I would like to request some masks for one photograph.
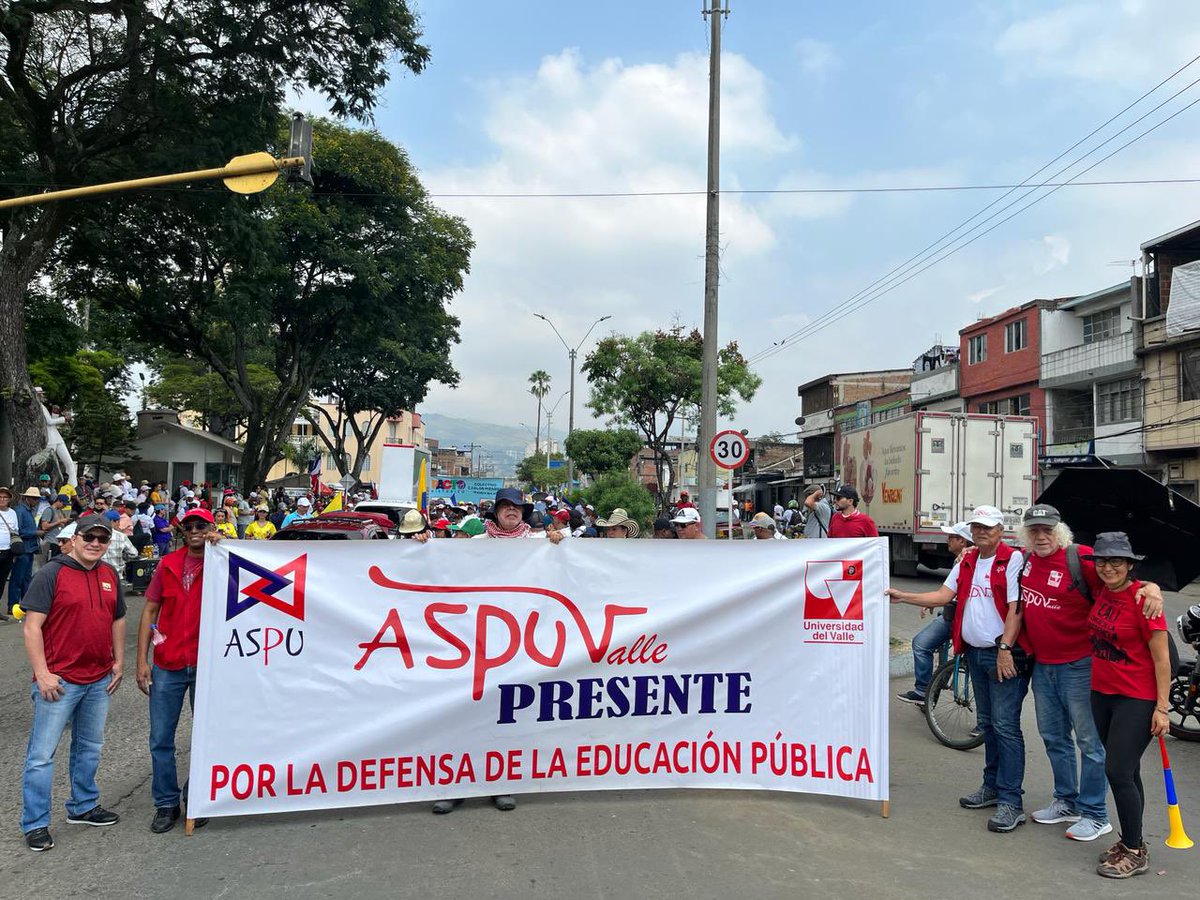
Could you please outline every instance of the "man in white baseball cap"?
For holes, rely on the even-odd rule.
[[[677,510],[675,515],[670,521],[675,527],[677,537],[681,539],[706,539],[701,529],[701,519],[698,511],[694,508],[682,508]]]
[[[939,648],[951,639],[951,629],[956,605],[953,601],[942,609],[940,616],[933,612],[933,620],[912,639],[912,650],[914,661],[914,688],[896,696],[901,702],[924,706],[926,694],[933,672],[933,659]],[[942,532],[947,534],[947,547],[957,563],[965,550],[973,545],[969,523],[963,522],[940,526]],[[923,607],[921,614],[923,618],[926,612]],[[946,586],[953,588],[953,583]]]
[[[305,496],[301,496],[296,502],[296,509],[285,516],[280,527],[284,528],[296,521],[300,521],[312,518],[311,501]]]
[[[956,654],[965,654],[977,705],[977,724],[984,739],[985,763],[981,788],[959,800],[960,806],[967,809],[998,808],[987,824],[988,831],[1007,834],[1026,821],[1022,800],[1026,750],[1020,721],[1021,707],[1029,687],[1031,664],[1019,609],[1020,592],[1019,577],[1024,564],[1023,553],[1004,543],[1004,515],[997,507],[985,505],[976,507],[967,518],[975,546],[956,563],[945,583],[933,592],[916,593],[890,589],[886,592],[894,602],[903,602],[928,608],[943,607],[958,600],[950,632]]]

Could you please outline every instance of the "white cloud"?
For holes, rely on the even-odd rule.
[[[1001,286],[994,286],[968,294],[966,298],[969,303],[977,305],[984,301],[1001,290]]]
[[[796,43],[796,50],[802,71],[821,82],[832,73],[842,66],[841,60],[833,45],[829,43],[810,38],[803,38]]]
[[[453,358],[463,377],[459,390],[435,389],[424,407],[444,413],[507,420],[522,399],[524,368],[545,367],[564,389],[568,380],[565,352],[548,325],[533,318],[534,311],[549,315],[572,347],[598,316],[613,315],[591,340],[613,329],[627,334],[668,324],[676,315],[688,325],[699,322],[703,279],[707,94],[707,61],[700,54],[683,54],[669,64],[628,65],[614,58],[590,66],[578,51],[570,50],[544,58],[533,75],[484,86],[489,103],[483,124],[491,154],[482,165],[426,169],[421,178],[437,194],[620,192],[696,192],[684,195],[651,197],[438,198],[439,205],[465,218],[477,241],[468,285],[453,307],[462,320],[462,343]],[[727,183],[735,183],[738,162],[777,158],[797,149],[799,141],[781,131],[769,112],[765,76],[740,56],[723,58],[722,147]],[[774,249],[778,237],[768,217],[746,198],[729,194],[721,204],[722,267],[726,274]],[[585,418],[586,382],[577,375],[577,420]]]
[[[1195,56],[1200,37],[1193,0],[1164,0],[1151,6],[1137,0],[1101,3],[1093,2],[1072,2],[1047,11],[1039,4],[1039,13],[1011,22],[994,42],[997,54],[1009,65],[1009,77],[1065,77],[1086,82],[1112,83],[1147,89],[1175,68]]]

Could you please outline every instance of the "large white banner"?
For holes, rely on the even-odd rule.
[[[888,660],[887,545],[884,539],[739,542],[572,540],[554,546],[545,541],[225,542],[207,548],[190,779],[190,816],[220,816],[543,791],[684,787],[800,791],[876,800],[888,799]]]

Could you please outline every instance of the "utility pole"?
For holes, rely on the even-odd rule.
[[[701,400],[701,418],[697,438],[699,497],[703,532],[711,539],[716,535],[716,501],[715,468],[707,450],[716,432],[718,347],[719,208],[720,94],[720,46],[722,19],[729,15],[728,0],[707,0],[702,14],[708,18],[711,27],[710,62],[705,281]]]

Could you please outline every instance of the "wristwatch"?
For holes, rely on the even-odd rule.
[[[1007,651],[1011,652],[1013,648],[1010,644],[1002,641],[997,641],[997,649],[1000,651]]]

